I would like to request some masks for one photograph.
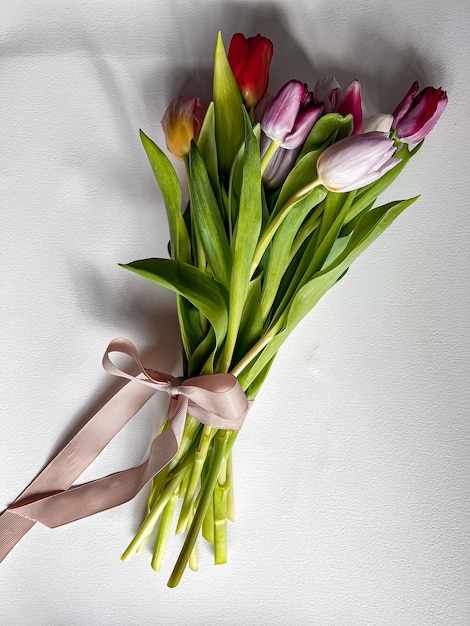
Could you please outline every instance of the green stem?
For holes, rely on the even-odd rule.
[[[227,458],[227,479],[228,483],[227,506],[227,517],[230,521],[235,522],[236,518],[235,513],[235,500],[234,495],[233,472],[233,456],[231,451]]]
[[[178,497],[178,492],[179,488],[177,488],[171,496],[163,511],[161,518],[155,545],[153,557],[151,563],[153,569],[158,572],[160,571],[168,539],[172,521]]]
[[[273,238],[276,232],[287,216],[292,207],[300,200],[321,183],[317,179],[290,198],[287,202],[267,226],[260,238],[254,253],[253,259],[250,272],[250,278],[253,276],[266,250]]]
[[[262,157],[260,166],[261,168],[261,176],[263,175],[266,168],[273,157],[275,153],[279,147],[279,143],[273,140],[269,146],[263,157]]]
[[[193,549],[207,510],[212,498],[213,493],[217,480],[221,464],[223,460],[228,439],[230,435],[230,431],[218,431],[214,439],[214,446],[210,471],[207,478],[207,482],[204,486],[202,495],[200,500],[192,523],[188,531],[187,536],[172,573],[168,582],[168,587],[176,587],[180,581],[190,557]]]
[[[191,456],[189,453],[180,464],[170,475],[170,477],[155,504],[148,514],[135,536],[121,556],[121,560],[126,561],[136,552],[140,550],[142,545],[145,543],[152,532],[167,503],[184,478],[191,465]]]
[[[258,354],[267,346],[277,333],[281,326],[283,320],[278,320],[277,324],[273,325],[267,333],[261,337],[258,341],[236,365],[231,369],[230,373],[237,377],[238,377],[243,370],[248,366],[251,361],[255,359]]]
[[[185,494],[176,530],[177,535],[185,531],[192,514],[194,499],[210,444],[215,434],[216,430],[206,425],[205,424],[200,438],[198,447],[194,455],[194,460],[192,465],[188,483]]]
[[[228,489],[226,465],[225,457],[221,465],[217,481],[214,490],[214,552],[215,550],[214,559],[215,564],[221,564],[227,561],[226,521],[227,519],[227,497]]]

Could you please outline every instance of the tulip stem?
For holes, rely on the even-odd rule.
[[[317,179],[303,188],[293,196],[287,202],[268,224],[260,238],[254,253],[250,273],[250,280],[255,272],[262,258],[264,253],[269,245],[278,229],[287,216],[292,207],[320,184],[319,180]]]
[[[264,173],[266,168],[276,152],[280,145],[279,143],[274,140],[272,140],[267,150],[261,160],[261,165],[260,163],[261,171],[261,177]]]
[[[214,490],[218,477],[220,468],[223,461],[228,440],[230,436],[230,431],[219,431],[214,439],[214,451],[210,468],[206,483],[203,488],[202,495],[200,499],[191,525],[188,531],[184,544],[168,582],[168,587],[173,587],[177,586],[189,560],[209,505],[212,500]]]

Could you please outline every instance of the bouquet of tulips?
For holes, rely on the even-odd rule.
[[[185,164],[190,203],[182,208],[182,188],[172,165],[161,149],[142,132],[142,141],[163,197],[170,227],[169,259],[144,259],[122,266],[176,292],[183,350],[185,378],[225,373],[234,375],[249,401],[254,400],[281,345],[293,329],[327,291],[343,277],[351,264],[417,197],[376,206],[376,200],[403,169],[437,121],[447,102],[446,92],[429,87],[419,92],[416,81],[391,115],[385,114],[363,120],[360,81],[354,80],[343,90],[333,78],[319,79],[311,92],[304,83],[290,79],[274,97],[267,93],[269,69],[273,51],[272,41],[260,35],[247,39],[240,33],[232,38],[227,56],[219,33],[215,51],[212,103],[207,107],[197,98],[178,97],[171,102],[162,120],[168,150]],[[187,535],[168,585],[177,586],[187,564],[197,570],[196,538],[201,535],[214,546],[215,563],[226,562],[226,521],[234,519],[231,452],[238,430],[215,426],[188,413],[178,450],[172,460],[154,477],[145,520],[122,558],[126,559],[141,550],[157,526],[152,568],[160,570],[178,499],[182,499],[175,532]]]

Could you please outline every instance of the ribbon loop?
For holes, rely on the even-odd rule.
[[[132,499],[175,455],[180,445],[187,412],[199,421],[214,428],[237,430],[241,428],[250,405],[236,378],[229,374],[216,374],[185,379],[145,368],[134,345],[127,339],[119,338],[111,341],[103,357],[103,367],[110,374],[124,378],[129,381],[76,433],[34,480],[0,516],[0,562],[37,521],[49,527],[56,527],[113,507]],[[170,427],[153,439],[148,457],[141,465],[80,485],[72,484],[111,440],[157,391],[165,392],[171,397],[167,417]],[[130,357],[139,368],[139,374],[134,376],[114,365],[109,356],[112,352],[120,352]]]

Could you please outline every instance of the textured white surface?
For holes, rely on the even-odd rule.
[[[30,2],[5,0],[0,24],[2,149],[0,153],[1,239],[1,335],[0,510],[17,496],[68,433],[114,385],[99,367],[103,349],[114,336],[129,336],[158,368],[179,371],[177,327],[172,296],[119,268],[116,263],[166,254],[167,230],[163,206],[138,138],[139,126],[162,145],[159,121],[168,101],[177,94],[209,96],[212,53],[218,28],[228,44],[232,32],[263,33],[274,40],[272,91],[292,77],[311,83],[320,75],[335,73],[341,83],[359,77],[370,109],[390,112],[413,80],[448,88],[450,105],[431,136],[386,197],[423,196],[354,265],[346,279],[327,295],[284,347],[235,447],[238,522],[230,526],[229,564],[214,568],[209,551],[201,548],[200,572],[188,572],[176,591],[164,586],[180,542],[176,537],[162,575],[151,572],[148,552],[122,564],[118,558],[137,526],[146,494],[121,507],[53,531],[37,525],[0,566],[0,623],[20,625],[162,624],[171,625],[460,626],[470,624],[469,473],[469,208],[468,5],[465,0],[324,2],[317,0],[219,2],[215,0]],[[155,404],[121,434],[84,477],[89,478],[129,466],[142,459],[161,403]]]

